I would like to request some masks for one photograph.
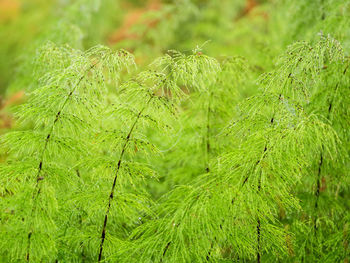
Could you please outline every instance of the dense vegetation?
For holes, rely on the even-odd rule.
[[[120,0],[14,1],[1,0],[0,26],[1,44],[0,82],[3,100],[1,105],[0,220],[0,262],[285,262],[349,262],[350,220],[350,154],[350,1],[338,0],[243,0],[124,1]]]

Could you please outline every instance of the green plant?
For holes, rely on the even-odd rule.
[[[66,217],[62,212],[59,204],[68,197],[65,192],[80,181],[73,168],[78,159],[88,154],[89,148],[87,144],[99,107],[99,101],[105,89],[106,77],[113,79],[117,77],[121,70],[132,61],[129,55],[123,51],[119,52],[113,52],[104,47],[97,47],[84,52],[79,51],[66,47],[60,47],[49,43],[41,52],[42,63],[47,63],[54,59],[58,66],[39,78],[39,87],[32,92],[27,103],[21,105],[17,111],[18,120],[22,123],[23,130],[11,132],[2,137],[2,148],[9,153],[7,164],[2,166],[2,183],[1,192],[6,197],[1,204],[2,210],[2,239],[1,243],[3,255],[8,254],[8,260],[18,260],[51,261],[56,258],[59,228],[55,224]],[[105,76],[106,68],[109,74]]]
[[[136,23],[134,30],[141,33],[137,41],[130,39],[116,44],[134,50],[135,56],[124,50],[116,50],[103,46],[87,47],[101,40],[117,19],[112,17],[112,1],[92,2],[82,0],[75,2],[57,2],[59,24],[53,16],[45,35],[43,30],[29,48],[10,89],[25,89],[27,95],[24,103],[13,108],[15,122],[14,127],[0,137],[2,160],[0,164],[0,262],[292,262],[346,262],[349,258],[349,133],[350,113],[349,40],[347,34],[349,3],[336,0],[326,0],[309,3],[301,1],[224,1],[219,4],[214,0],[159,3],[159,9],[145,14],[145,19],[156,18],[156,23],[146,29]],[[58,25],[62,30],[51,30]],[[211,36],[212,42],[205,42]]]

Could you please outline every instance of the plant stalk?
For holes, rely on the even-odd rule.
[[[106,228],[108,221],[108,217],[112,201],[113,201],[114,196],[114,192],[120,169],[123,158],[128,144],[130,140],[132,134],[141,115],[153,97],[150,97],[148,101],[145,105],[139,112],[127,135],[118,161],[116,170],[113,182],[110,193],[108,199],[108,204],[107,209],[105,213],[104,220],[102,228],[101,237],[100,247],[99,249],[98,261],[99,263],[102,259],[103,251],[103,247],[105,239],[106,232]]]
[[[42,171],[43,164],[45,152],[46,152],[48,144],[53,132],[54,128],[58,121],[68,101],[81,82],[85,77],[87,72],[89,72],[92,68],[96,66],[96,64],[92,64],[86,71],[79,79],[76,84],[65,99],[60,110],[57,112],[55,118],[49,131],[47,136],[46,137],[44,146],[40,155],[40,159],[36,178],[36,183],[34,192],[32,198],[34,201],[33,207],[31,213],[31,219],[36,209],[36,202],[41,190],[41,187],[40,182],[45,178],[42,176],[40,176]],[[30,251],[31,243],[32,231],[34,230],[30,230],[28,234],[28,243],[27,248],[26,259],[29,263],[30,259]],[[39,190],[35,191],[37,188]]]

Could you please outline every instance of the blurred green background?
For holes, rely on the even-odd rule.
[[[300,40],[314,41],[320,33],[329,34],[341,41],[347,52],[349,44],[349,28],[348,21],[350,1],[338,0],[214,0],[179,0],[175,1],[155,0],[47,0],[0,0],[0,56],[0,94],[3,108],[22,97],[18,92],[29,91],[34,85],[31,74],[33,70],[37,49],[47,41],[52,41],[58,44],[68,44],[76,48],[85,49],[97,44],[104,44],[116,49],[123,48],[133,53],[140,67],[147,64],[154,58],[171,49],[187,52],[197,47],[209,55],[218,58],[225,56],[244,56],[255,68],[258,75],[273,68],[275,58],[292,42]]]

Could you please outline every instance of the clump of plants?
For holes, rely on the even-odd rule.
[[[40,47],[25,59],[15,84],[16,88],[27,82],[25,102],[12,108],[16,125],[1,136],[0,191],[0,262],[282,262],[347,262],[349,258],[349,171],[350,75],[347,39],[335,27],[336,23],[347,24],[348,20],[342,16],[348,10],[341,2],[321,1],[320,8],[302,19],[314,22],[312,29],[300,28],[302,21],[289,25],[294,40],[273,41],[278,28],[289,27],[287,22],[277,24],[280,14],[272,13],[269,27],[273,32],[256,32],[252,39],[259,42],[264,35],[274,45],[261,58],[243,57],[245,52],[234,52],[230,55],[212,54],[215,49],[205,52],[209,42],[189,50],[176,51],[170,46],[185,39],[171,32],[155,35],[153,31],[171,24],[175,32],[189,18],[188,14],[195,12],[194,24],[184,26],[185,31],[195,35],[195,28],[227,24],[235,16],[242,20],[241,4],[236,4],[234,13],[224,13],[220,21],[211,21],[211,8],[215,1],[207,1],[202,5],[183,2],[166,5],[164,12],[172,17],[146,32],[157,45],[153,47],[154,53],[163,53],[145,66],[130,51],[99,45],[85,49],[72,34],[72,42],[43,38]],[[62,21],[78,29],[80,35],[86,25],[94,33],[89,16],[81,25],[68,15],[78,7],[72,4]],[[283,0],[283,4],[260,3],[261,13],[275,6],[282,14],[287,7],[305,7],[302,3]],[[224,26],[218,33],[217,48],[227,39]],[[168,51],[157,49],[162,36],[167,36]],[[87,4],[89,12],[98,12],[98,7]],[[186,16],[180,18],[179,10],[187,6]],[[292,19],[295,9],[286,19]],[[238,28],[235,37],[242,34]]]

